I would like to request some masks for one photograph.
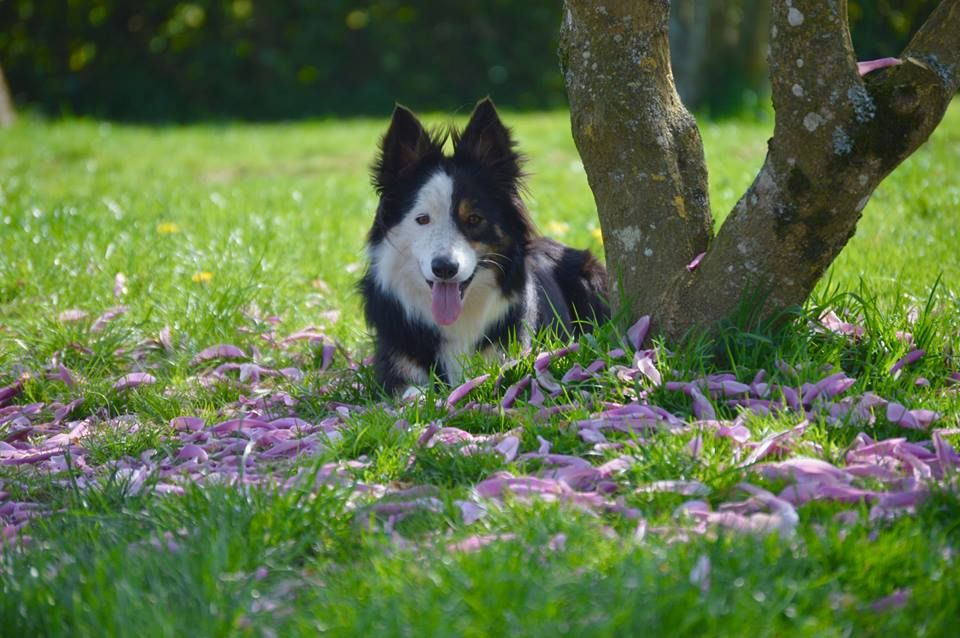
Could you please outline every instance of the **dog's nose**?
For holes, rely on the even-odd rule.
[[[431,263],[432,272],[437,278],[445,280],[453,278],[457,273],[459,269],[458,264],[447,257],[435,257]]]

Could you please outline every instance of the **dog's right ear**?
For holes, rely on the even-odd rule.
[[[380,153],[373,167],[372,182],[379,195],[409,174],[426,158],[442,155],[442,141],[436,136],[431,136],[424,128],[412,111],[401,105],[396,104],[389,127],[380,144]]]

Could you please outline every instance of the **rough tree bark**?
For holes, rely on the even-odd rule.
[[[0,67],[0,128],[4,128],[13,124],[16,118],[15,110],[10,92],[3,73],[2,67]]]
[[[714,238],[707,192],[707,174],[698,127],[678,99],[669,62],[669,0],[564,0],[560,56],[570,101],[573,132],[598,208],[615,306],[622,292],[634,315],[651,314],[657,331],[677,339],[692,328],[709,329],[735,312],[747,291],[753,291],[759,315],[768,316],[804,302],[817,281],[853,234],[864,206],[880,181],[924,142],[939,123],[960,83],[960,0],[943,0],[900,56],[901,63],[860,77],[849,31],[846,0],[796,0],[772,3],[769,61],[776,120],[766,159],[756,178]],[[707,252],[695,270],[685,268],[701,252]]]

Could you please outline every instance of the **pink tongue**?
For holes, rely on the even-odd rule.
[[[432,311],[435,321],[440,325],[446,326],[454,323],[458,318],[462,311],[462,303],[459,292],[459,284],[455,282],[434,282],[432,286]]]

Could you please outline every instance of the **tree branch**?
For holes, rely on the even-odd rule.
[[[754,310],[765,316],[804,302],[814,286],[855,231],[860,214],[878,183],[927,139],[939,123],[957,87],[960,50],[960,0],[944,0],[905,51],[906,63],[859,77],[847,26],[845,1],[794,0],[790,3],[773,3],[770,62],[776,123],[766,159],[757,177],[724,224],[697,272],[679,274],[663,294],[656,318],[661,332],[677,338],[693,326],[708,327],[734,312],[748,290],[760,291],[762,300]]]

